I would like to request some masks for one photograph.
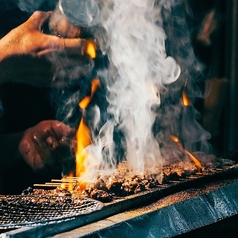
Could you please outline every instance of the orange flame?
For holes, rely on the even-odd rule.
[[[173,141],[177,143],[181,144],[180,139],[177,137],[173,135],[170,136]]]
[[[193,155],[188,151],[184,149],[181,142],[179,138],[173,135],[170,136],[171,138],[174,142],[178,143],[179,148],[187,154],[194,163],[198,170],[198,172],[201,172],[202,166],[199,160]]]
[[[67,184],[64,180],[63,178],[62,181],[61,188],[66,189],[70,191],[74,190],[73,189],[73,182],[71,181],[67,181]],[[73,173],[74,172],[69,172],[71,173],[66,177],[71,178],[74,176]]]
[[[94,42],[90,41],[88,43],[87,41],[86,48],[86,52],[92,59],[96,58],[96,46]]]
[[[79,107],[83,110],[82,117],[78,129],[76,133],[76,147],[75,151],[76,161],[76,176],[80,176],[85,170],[84,161],[87,156],[87,154],[84,150],[87,146],[91,144],[91,133],[84,120],[84,112],[91,100],[96,90],[100,85],[100,83],[99,79],[94,79],[92,82],[91,92],[91,96],[87,96],[79,103]]]
[[[187,84],[188,80],[186,79],[183,89],[182,94],[182,100],[183,106],[187,107],[187,106],[191,105],[191,103],[188,97],[185,92],[185,91]]]
[[[182,94],[182,101],[184,106],[186,107],[190,105],[191,105],[191,103],[188,97],[185,93],[184,91]]]
[[[198,172],[201,172],[202,166],[199,160],[193,155],[189,152],[185,150],[185,151],[190,158],[194,163],[198,170]]]
[[[85,151],[84,153],[84,148],[91,144],[91,140],[90,131],[85,122],[84,123],[84,119],[82,118],[77,131],[76,136],[77,140],[76,149],[76,176],[78,176],[85,171],[84,162],[85,158],[87,157],[87,153]]]

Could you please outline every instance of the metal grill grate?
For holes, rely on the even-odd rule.
[[[99,210],[103,207],[103,203],[92,199],[66,196],[57,196],[35,195],[10,195],[4,196],[0,195],[0,229],[5,229],[16,228],[38,224],[61,219],[73,217],[86,214]]]

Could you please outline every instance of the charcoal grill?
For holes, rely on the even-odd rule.
[[[134,222],[142,221],[146,217],[147,223],[155,225],[156,223],[167,225],[166,232],[168,236],[161,235],[161,237],[170,237],[181,234],[189,230],[197,229],[198,227],[213,223],[231,216],[238,214],[238,163],[234,165],[216,169],[209,173],[205,174],[195,174],[188,177],[175,180],[166,181],[166,184],[159,185],[153,189],[117,199],[109,203],[105,203],[103,208],[96,203],[96,206],[102,210],[94,210],[93,208],[94,213],[84,213],[79,209],[80,216],[77,215],[77,210],[66,205],[65,214],[59,212],[59,217],[55,220],[39,220],[34,223],[24,224],[28,226],[4,232],[5,237],[19,237],[19,235],[23,237],[48,237],[73,229],[80,230],[76,237],[81,237],[82,231],[85,227],[89,226],[98,232],[102,232],[99,228],[99,223],[104,221],[109,222],[107,233],[119,226],[127,226],[118,233],[124,232],[127,229],[131,229],[134,225],[127,224],[137,224]],[[200,218],[190,228],[187,224],[186,218],[194,220],[193,215],[188,215],[193,213],[197,208],[198,210],[195,215]],[[127,214],[125,221],[118,223],[118,216],[124,216]],[[156,231],[158,235],[163,233],[163,229],[160,224],[161,231]],[[133,212],[139,209],[143,209],[143,213],[139,212]],[[92,233],[91,229],[84,237],[90,237],[88,234]],[[184,227],[177,229],[181,224],[186,224]],[[176,220],[173,220],[176,216],[180,217]],[[169,226],[173,223],[173,229]],[[132,214],[137,214],[135,215],[132,219]],[[166,202],[166,205],[160,205]],[[174,195],[173,199],[169,198]],[[187,208],[180,208],[184,206]],[[177,221],[180,225],[176,224]],[[113,222],[115,219],[117,222]]]
[[[92,199],[84,198],[73,198],[66,196],[56,196],[34,195],[10,195],[6,196],[0,196],[0,229],[6,229],[17,228],[25,226],[35,226],[41,223],[47,223],[65,218],[69,218],[91,213],[97,210],[100,210],[104,205],[100,202]]]

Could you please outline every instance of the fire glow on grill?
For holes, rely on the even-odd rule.
[[[198,170],[198,172],[201,172],[202,166],[199,160],[193,155],[189,152],[183,148],[182,144],[178,137],[177,137],[173,135],[171,135],[171,139],[177,143],[181,151],[184,151],[190,158],[194,163]]]
[[[171,135],[171,139],[176,142],[180,150],[185,152],[194,163],[198,170],[198,172],[201,172],[202,166],[199,160],[192,154],[188,151],[184,149],[182,143],[179,138],[173,135]],[[185,108],[192,105],[191,104],[191,103],[188,97],[185,92],[185,90],[183,90],[182,95],[182,103]],[[186,85],[187,84],[185,84],[184,89]]]
[[[89,129],[84,119],[84,112],[91,100],[96,90],[100,85],[100,81],[98,79],[94,79],[92,82],[91,95],[84,98],[79,104],[79,106],[82,110],[83,111],[81,120],[76,135],[76,153],[75,151],[76,157],[76,176],[80,177],[80,176],[84,171],[85,173],[84,161],[88,153],[84,151],[86,147],[92,143],[91,138],[91,134]]]
[[[75,158],[76,162],[76,176],[79,178],[85,171],[84,161],[87,156],[87,152],[85,150],[86,147],[92,143],[90,130],[87,125],[84,118],[85,114],[85,111],[98,87],[100,87],[100,80],[98,79],[94,79],[91,84],[91,93],[90,95],[85,97],[80,101],[78,105],[82,111],[82,115],[76,134]],[[73,190],[73,182],[75,182],[74,176],[74,172],[70,172],[70,173],[67,177],[67,182],[65,181],[61,184],[61,188],[64,188],[68,190]],[[96,56],[96,47],[94,43],[89,41],[86,46],[86,52],[93,60]],[[81,180],[80,185],[81,190],[85,189],[85,185]]]

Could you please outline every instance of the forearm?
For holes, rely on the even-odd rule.
[[[0,171],[5,171],[3,170],[11,168],[11,166],[20,164],[21,163],[24,161],[20,155],[18,147],[19,145],[19,143],[23,135],[23,131],[19,133],[6,135],[0,135],[0,165],[1,163]]]

